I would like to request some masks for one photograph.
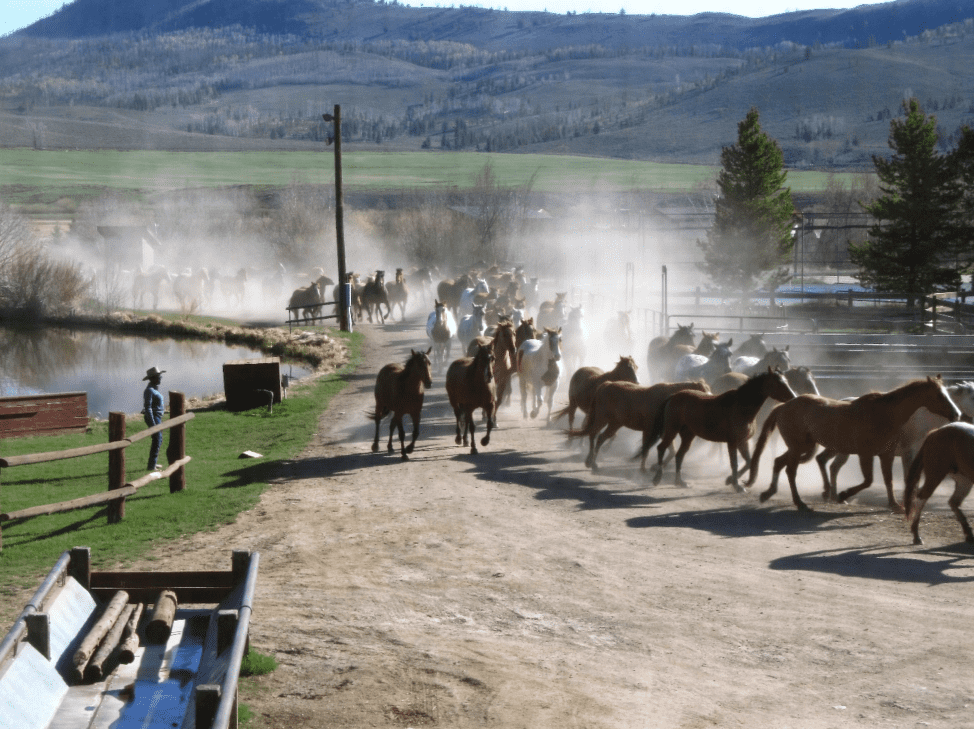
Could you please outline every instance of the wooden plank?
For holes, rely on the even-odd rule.
[[[85,432],[88,422],[87,405],[87,393],[76,392],[0,398],[0,438],[6,438],[74,432]]]
[[[149,483],[169,476],[179,468],[185,465],[191,461],[193,457],[187,456],[171,464],[166,468],[160,471],[147,474],[125,485],[138,489],[143,487]]]
[[[232,588],[224,587],[184,587],[176,585],[169,588],[176,593],[179,605],[196,604],[218,604],[232,592]],[[159,587],[138,588],[134,587],[126,590],[129,594],[131,601],[152,604],[159,595]],[[114,593],[115,588],[94,588],[90,591],[99,601],[109,600]]]
[[[127,447],[131,442],[124,440],[65,450],[5,457],[0,458],[0,467],[9,467],[23,465],[28,465],[97,454]]]
[[[180,587],[233,587],[235,583],[233,571],[171,571],[149,572],[115,572],[93,571],[91,575],[92,588],[108,588],[128,590],[132,588],[154,588],[158,590]]]
[[[12,512],[0,513],[0,522],[23,518],[64,512],[92,506],[136,494],[138,489],[134,487],[126,487],[121,489],[97,494],[59,503],[30,507]]]
[[[134,443],[149,437],[157,432],[165,431],[177,425],[190,421],[195,418],[195,413],[191,412],[178,416],[165,421],[163,423],[127,437],[128,443]]]

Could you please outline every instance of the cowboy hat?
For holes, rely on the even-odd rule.
[[[152,379],[160,377],[160,376],[167,371],[163,370],[159,370],[157,367],[153,366],[146,371],[146,375],[143,379],[143,381]]]

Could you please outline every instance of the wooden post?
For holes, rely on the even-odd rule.
[[[86,590],[90,590],[91,586],[91,572],[90,547],[76,547],[70,550],[70,560],[68,568],[68,574],[72,577]]]
[[[333,139],[335,146],[334,158],[335,174],[336,230],[336,238],[338,273],[338,279],[339,285],[343,285],[346,281],[347,274],[345,248],[343,214],[342,171],[341,150],[341,105],[335,104],[333,115],[323,114],[323,119],[334,123]],[[350,301],[342,302],[340,297],[338,316],[340,331],[351,331],[351,324],[348,315]]]
[[[169,429],[169,440],[166,452],[167,461],[171,464],[186,456],[185,439],[185,424],[180,424]],[[170,418],[184,415],[186,411],[185,396],[182,392],[169,391],[170,403]],[[175,493],[184,490],[186,485],[185,472],[184,465],[170,475],[170,493]]]
[[[109,462],[108,487],[109,491],[120,489],[125,485],[125,448],[120,448],[109,452]],[[123,440],[126,435],[126,429],[125,414],[120,412],[109,412],[109,440],[113,442]],[[122,498],[108,502],[108,522],[112,524],[120,522],[124,517],[125,501],[123,496]]]
[[[219,610],[217,614],[217,655],[221,654],[228,648],[232,646],[237,629],[239,614],[238,610],[234,609],[230,610]]]
[[[42,613],[38,612],[25,616],[25,620],[27,628],[27,639],[30,644],[48,660],[51,660],[50,641],[50,617],[48,613]]]
[[[218,684],[200,684],[196,686],[196,701],[195,726],[199,729],[211,729],[219,706],[222,692],[222,687]]]

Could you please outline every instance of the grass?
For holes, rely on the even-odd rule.
[[[0,594],[36,585],[64,550],[80,545],[91,547],[94,566],[101,569],[116,568],[145,555],[161,542],[201,531],[214,530],[235,520],[238,514],[254,506],[283,461],[294,457],[307,445],[316,430],[319,414],[345,385],[344,374],[357,363],[361,334],[334,334],[346,337],[352,361],[338,372],[289,389],[288,398],[267,413],[265,408],[236,413],[220,409],[200,410],[186,428],[186,451],[193,459],[186,467],[186,490],[170,495],[167,478],[150,484],[126,500],[126,516],[120,524],[108,525],[104,506],[3,523],[0,559]],[[67,500],[107,490],[107,453],[73,459],[3,469],[0,507],[4,511]],[[0,441],[4,456],[66,449],[107,442],[108,436],[106,422],[92,422],[88,433]],[[143,440],[126,449],[126,473],[129,480],[143,475],[150,441]],[[140,420],[127,422],[128,435],[146,428]],[[245,449],[263,454],[261,459],[238,459]]]
[[[139,195],[178,189],[218,187],[232,185],[286,186],[295,182],[331,185],[334,181],[333,155],[328,151],[317,154],[301,151],[193,152],[88,150],[44,151],[0,148],[0,194],[11,204],[36,206],[53,205],[59,200],[91,197],[110,189]],[[472,187],[477,175],[489,160],[502,186],[521,186],[532,180],[532,189],[544,192],[574,192],[687,191],[714,178],[715,168],[709,166],[556,155],[518,154],[489,154],[470,152],[380,152],[356,151],[343,153],[343,187],[354,190]],[[811,171],[789,171],[789,184],[795,193],[824,190],[827,173]]]

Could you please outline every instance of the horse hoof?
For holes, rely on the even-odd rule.
[[[387,450],[389,454],[390,453],[391,454],[395,452],[395,448],[391,445],[390,445]]]
[[[409,454],[413,452],[414,448],[414,444],[409,444],[405,449],[405,453]]]
[[[455,439],[455,443],[456,445],[460,445],[462,441],[461,437],[460,436],[456,436]]]
[[[403,461],[409,461],[409,458],[407,454],[405,453],[403,453],[401,459]]]
[[[915,536],[913,540],[913,545],[922,545],[923,541],[919,536]],[[974,540],[967,540],[970,541],[974,541]]]
[[[660,483],[662,474],[660,473],[656,473],[658,474],[655,474],[652,480],[654,485],[658,485]]]
[[[770,499],[772,495],[772,491],[765,491],[760,494],[759,501],[763,503]]]
[[[471,449],[470,454],[473,455],[478,455],[478,451],[475,446],[471,446]]]
[[[378,443],[374,443],[372,446],[372,451],[373,453],[377,453],[379,449],[379,447]]]
[[[481,445],[484,446],[488,446],[490,441],[489,436],[485,436],[485,437],[481,439]]]
[[[900,514],[906,514],[905,509],[900,503],[895,503],[891,505],[890,504],[890,508],[893,513]]]

